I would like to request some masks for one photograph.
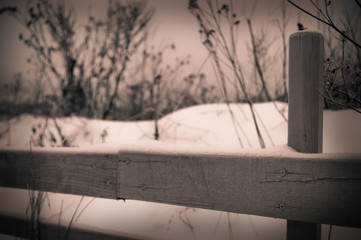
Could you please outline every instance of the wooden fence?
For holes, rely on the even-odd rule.
[[[171,149],[156,145],[147,149],[142,146],[117,146],[110,149],[84,149],[18,150],[1,149],[0,154],[0,186],[89,196],[113,199],[132,199],[173,204],[277,218],[287,219],[287,239],[320,239],[320,223],[361,228],[361,154],[322,154],[322,139],[323,101],[318,91],[322,91],[323,57],[323,38],[321,34],[310,32],[299,32],[290,36],[289,113],[288,144],[291,147],[279,152],[264,150],[233,153],[183,151],[179,149]],[[0,231],[17,235],[7,227],[1,227],[5,223],[20,223],[19,218],[0,216],[0,223]],[[116,239],[112,237],[107,238],[103,235],[104,239]]]

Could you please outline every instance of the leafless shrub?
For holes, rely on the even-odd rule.
[[[32,0],[27,3],[24,12],[17,7],[5,7],[0,10],[1,14],[9,14],[22,25],[28,32],[19,34],[19,40],[32,50],[35,55],[27,61],[35,62],[43,67],[44,75],[54,86],[53,94],[59,96],[59,105],[63,114],[67,116],[73,113],[102,118],[107,118],[114,107],[114,102],[119,94],[119,83],[124,80],[127,67],[130,59],[144,39],[143,32],[153,15],[153,11],[148,9],[144,1],[109,1],[106,20],[102,21],[90,16],[88,22],[83,30],[76,29],[76,20],[73,10],[66,7],[62,1],[54,2],[43,0]],[[50,79],[56,79],[55,83]]]
[[[233,6],[233,2],[229,0],[229,4],[223,4],[219,6],[217,1],[215,2],[208,0],[201,3],[195,0],[191,0],[189,3],[189,10],[197,20],[200,28],[199,33],[203,44],[208,51],[212,58],[215,73],[221,84],[222,88],[222,94],[228,106],[229,106],[230,101],[226,82],[230,79],[225,73],[224,68],[229,68],[240,87],[243,95],[250,108],[257,133],[260,146],[264,148],[265,144],[259,129],[258,123],[254,112],[253,103],[247,90],[245,84],[245,79],[242,66],[239,60],[239,52],[237,48],[237,41],[240,19],[235,12]],[[229,109],[235,126],[237,125],[236,121],[230,108]],[[240,138],[239,139],[240,145],[243,145]]]

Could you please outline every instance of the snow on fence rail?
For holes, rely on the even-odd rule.
[[[262,150],[242,152],[224,153],[215,151],[209,152],[198,152],[187,150],[171,149],[158,143],[146,144],[121,144],[117,146],[88,149],[15,150],[5,149],[0,150],[0,186],[90,196],[113,199],[131,199],[158,202],[240,213],[287,219],[287,239],[320,239],[320,223],[354,227],[361,227],[361,156],[357,154],[322,154],[322,99],[319,93],[322,89],[323,45],[323,38],[321,34],[310,32],[294,33],[290,38],[290,66],[288,147],[284,147],[281,151]],[[2,216],[0,220],[3,223],[10,219]]]

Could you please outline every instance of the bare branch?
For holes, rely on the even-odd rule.
[[[291,0],[287,0],[287,1],[301,11],[312,17],[317,20],[331,27],[332,28],[348,40],[356,46],[356,47],[361,48],[361,45],[355,41],[356,40],[350,38],[345,32],[341,30],[333,24],[332,20],[330,21],[326,21],[316,16],[298,5],[292,1]]]

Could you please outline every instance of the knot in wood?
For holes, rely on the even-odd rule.
[[[286,204],[284,203],[280,203],[279,205],[279,209],[283,211],[286,209]]]

